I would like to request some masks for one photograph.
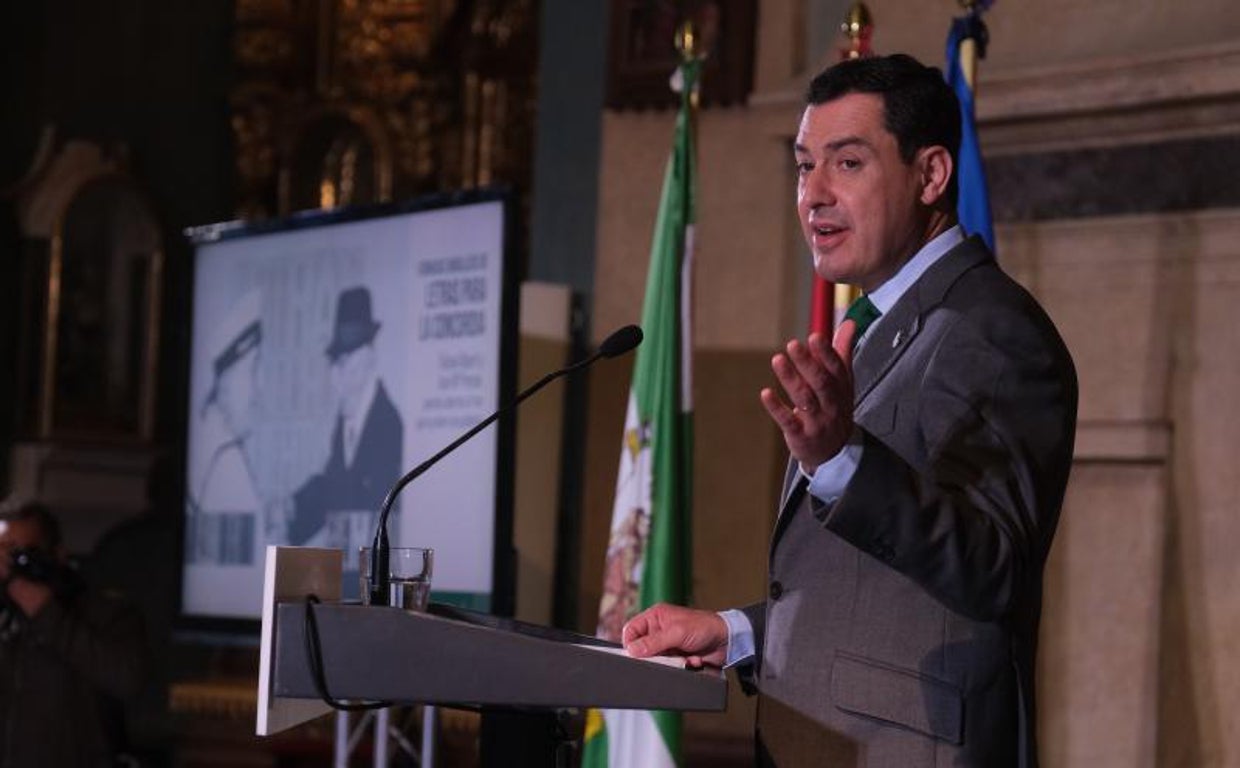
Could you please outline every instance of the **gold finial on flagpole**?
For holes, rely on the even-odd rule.
[[[692,18],[688,18],[677,27],[674,39],[674,45],[681,58],[682,65],[701,58],[703,54],[703,44],[697,28]],[[699,105],[699,89],[695,86],[689,96],[690,106],[695,112]],[[681,77],[678,70],[676,77]]]
[[[873,17],[864,2],[856,0],[850,8],[841,26],[841,30],[849,41],[848,47],[840,51],[841,59],[856,59],[871,56],[873,52],[870,44],[874,27]],[[848,307],[862,294],[858,286],[841,283],[835,283],[833,291],[832,303],[834,316],[831,327],[838,328]]]
[[[872,16],[867,6],[862,2],[854,2],[847,14],[843,26],[843,30],[852,40],[860,37],[864,29],[872,27]]]
[[[962,71],[969,89],[976,94],[976,77],[978,65],[978,48],[976,40],[970,37],[963,40],[960,45],[960,59]],[[978,13],[977,0],[958,0],[959,6],[969,14]]]
[[[687,62],[697,57],[700,44],[696,28],[692,19],[687,19],[676,29],[674,44],[683,61]]]
[[[870,11],[864,3],[857,0],[850,8],[841,26],[841,30],[850,41],[849,48],[843,52],[846,58],[860,58],[871,54],[869,42],[873,31],[873,21]]]

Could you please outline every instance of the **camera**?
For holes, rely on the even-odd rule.
[[[37,548],[19,547],[9,551],[10,563],[9,580],[19,578],[48,585],[58,596],[66,592],[63,570],[48,554]],[[0,589],[0,642],[7,642],[17,635],[22,625],[22,613],[11,602],[7,594],[7,581]]]
[[[53,560],[51,556],[39,549],[30,547],[21,547],[12,549],[11,554],[10,578],[18,577],[45,584],[52,584],[58,581],[60,576],[60,566]]]

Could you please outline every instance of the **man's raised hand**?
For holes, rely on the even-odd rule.
[[[852,349],[856,328],[854,320],[844,320],[829,346],[822,334],[812,333],[805,343],[795,339],[787,343],[785,351],[774,356],[771,365],[787,400],[782,399],[773,388],[764,388],[759,395],[762,403],[783,434],[788,449],[804,470],[811,473],[820,465],[835,456],[852,434],[854,397],[852,371]]]

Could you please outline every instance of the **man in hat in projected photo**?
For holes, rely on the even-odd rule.
[[[381,326],[373,317],[370,291],[361,285],[342,290],[337,300],[332,338],[325,351],[330,364],[330,380],[337,399],[337,412],[327,461],[322,471],[309,478],[294,494],[288,536],[290,543],[344,548],[348,566],[355,565],[349,555],[371,538],[376,514],[389,487],[401,474],[403,427],[401,417],[378,376],[374,340]]]
[[[259,357],[262,334],[259,291],[246,294],[232,306],[214,332],[210,349],[218,350],[212,362],[213,379],[211,388],[199,412],[202,445],[208,446],[208,452],[199,453],[195,460],[188,497],[189,516],[186,534],[186,556],[192,562],[237,565],[254,564],[261,544],[258,517],[263,506],[256,488],[248,446],[255,420],[258,398]]]

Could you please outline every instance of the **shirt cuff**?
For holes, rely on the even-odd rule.
[[[726,669],[750,660],[755,656],[754,633],[749,619],[742,611],[733,609],[724,611],[718,613],[728,627],[728,641],[724,667]]]
[[[863,448],[863,439],[859,430],[854,429],[853,434],[845,445],[833,458],[819,466],[811,477],[801,467],[800,472],[809,479],[808,491],[815,497],[827,504],[832,504],[841,497],[859,466]]]

